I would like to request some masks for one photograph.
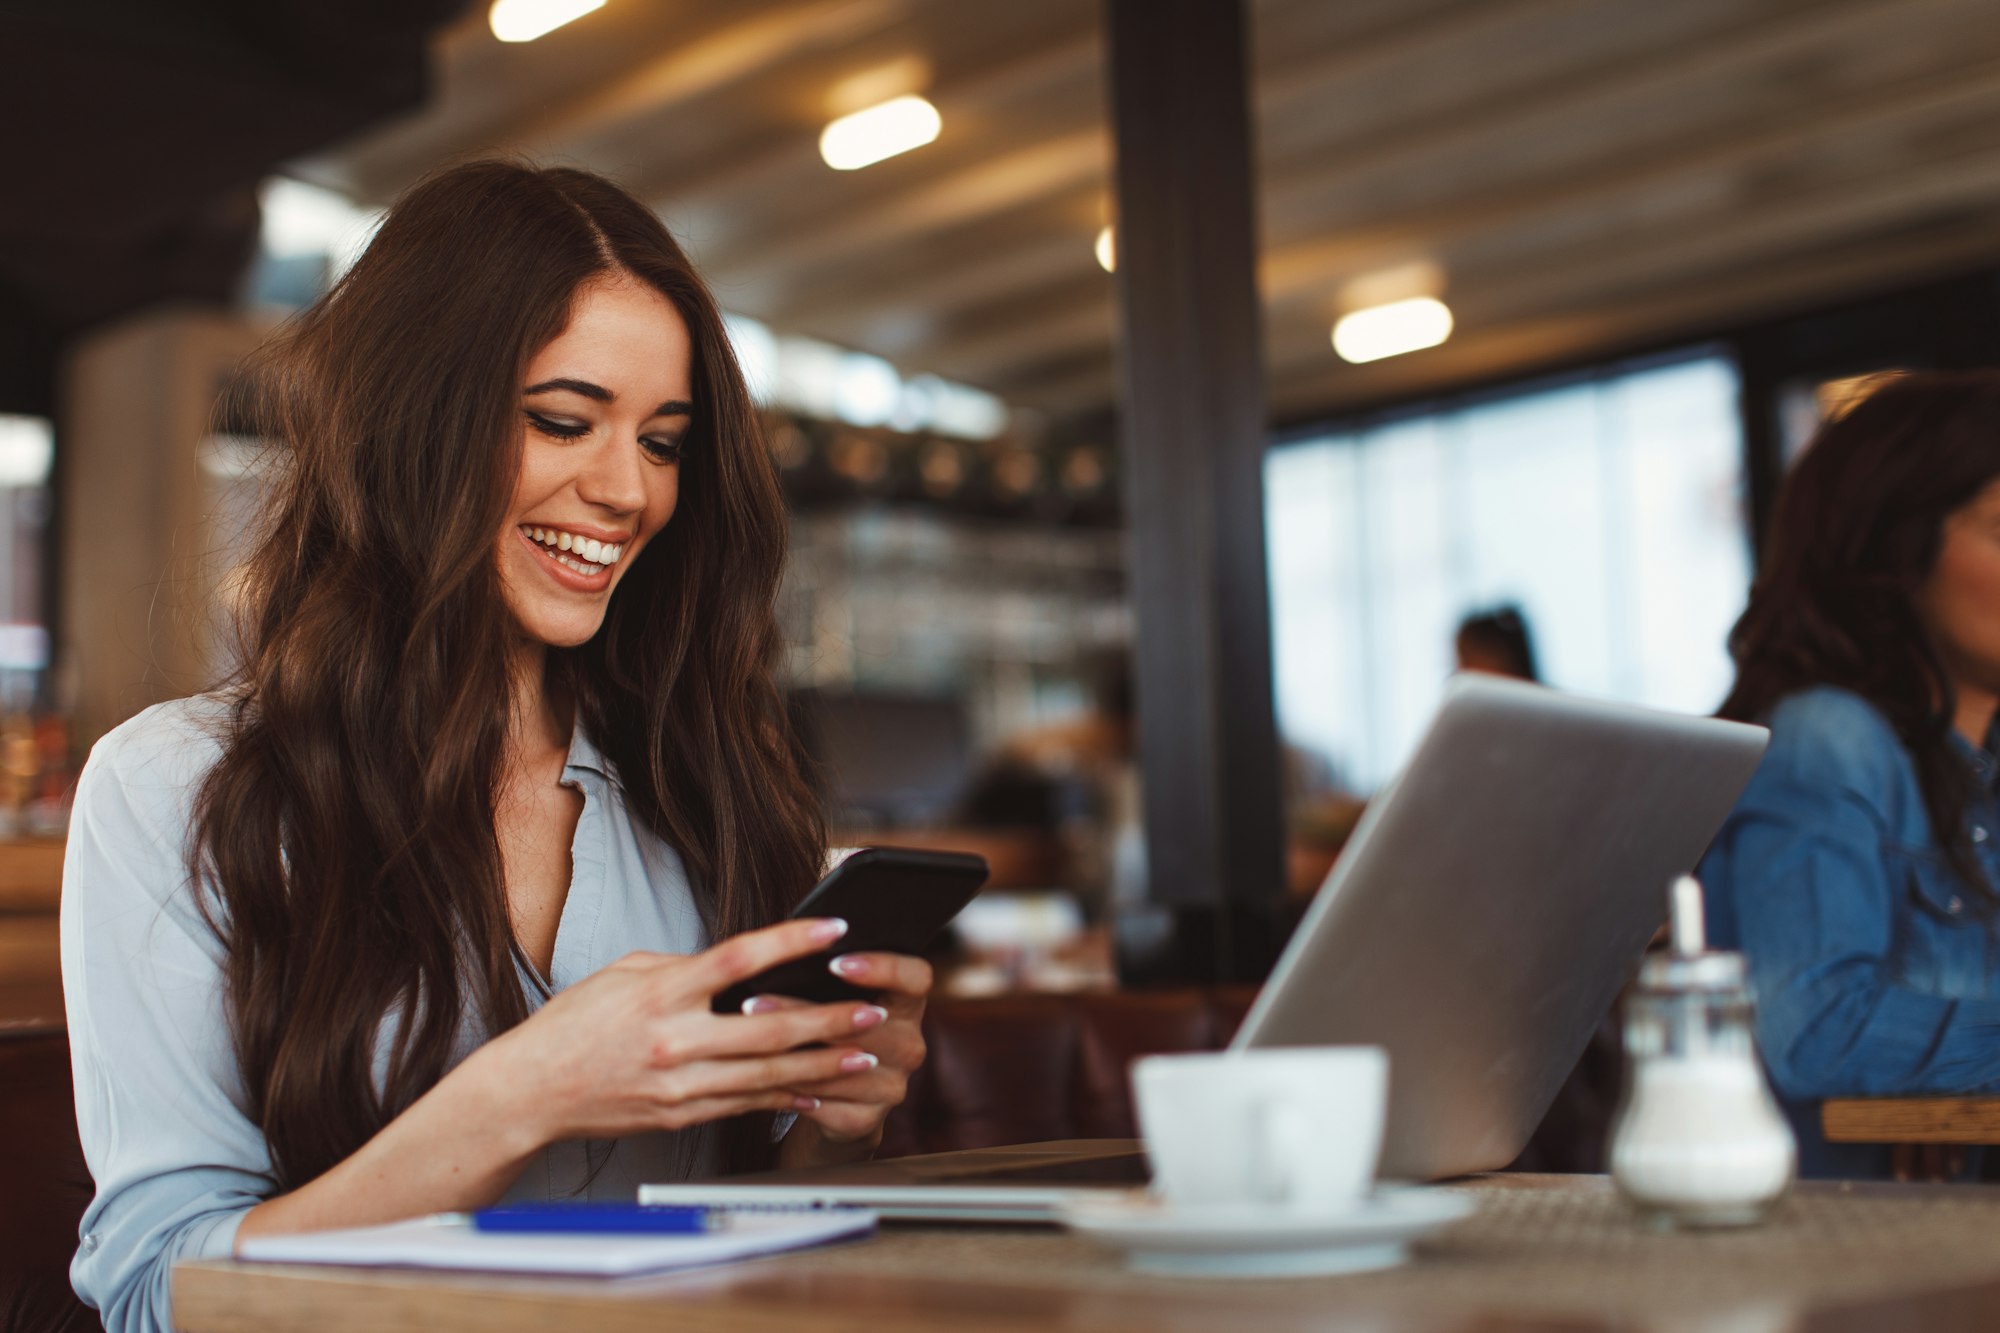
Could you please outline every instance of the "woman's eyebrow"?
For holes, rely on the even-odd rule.
[[[555,391],[569,391],[602,403],[613,403],[617,396],[608,389],[590,382],[567,377],[560,377],[527,387],[524,391],[524,397]],[[690,401],[674,399],[663,402],[655,409],[654,416],[691,416],[694,410]]]
[[[609,403],[615,400],[615,394],[603,387],[589,382],[567,377],[559,377],[529,387],[524,390],[524,396],[531,396],[547,392],[566,390],[603,403]]]

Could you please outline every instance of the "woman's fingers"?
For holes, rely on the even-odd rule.
[[[829,966],[833,974],[859,986],[884,992],[885,1004],[895,997],[924,998],[933,986],[933,971],[929,963],[920,958],[902,954],[875,952],[843,954],[832,959]]]
[[[875,1068],[876,1057],[850,1046],[735,1059],[708,1060],[685,1065],[663,1073],[658,1086],[661,1099],[674,1102],[775,1091],[796,1095],[798,1089]]]
[[[711,1121],[758,1112],[805,1111],[801,1103],[818,1099],[804,1098],[787,1090],[777,1090],[750,1095],[704,1098],[672,1104],[662,1118],[660,1128],[679,1129]]]
[[[852,1142],[878,1136],[886,1120],[888,1108],[876,1103],[821,1098],[821,1105],[813,1109],[800,1111],[801,1117],[813,1122],[825,1139],[835,1142]]]
[[[812,1002],[788,996],[778,995],[757,995],[745,1000],[741,1011],[746,1015],[766,1014],[812,1007]]]
[[[829,1102],[847,1102],[872,1106],[879,1113],[900,1103],[906,1094],[908,1075],[903,1072],[885,1064],[877,1068],[815,1083],[795,1085],[794,1091]]]
[[[688,959],[685,967],[674,969],[674,979],[694,988],[690,993],[712,995],[778,964],[823,950],[846,933],[847,923],[837,918],[810,918],[786,922],[731,937]]]
[[[782,1052],[810,1044],[848,1044],[882,1024],[889,1015],[881,1006],[846,1002],[841,1004],[806,1006],[752,1016],[700,1014],[690,1022],[666,1024],[653,1047],[653,1064],[663,1068],[704,1059],[752,1056]]]

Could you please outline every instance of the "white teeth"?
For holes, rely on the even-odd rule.
[[[618,561],[624,550],[623,544],[612,544],[554,529],[524,525],[522,530],[534,540],[548,548],[550,556],[565,566],[587,576],[598,574]],[[558,551],[573,552],[576,558],[572,559],[559,555]]]

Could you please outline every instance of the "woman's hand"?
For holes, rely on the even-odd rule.
[[[794,1005],[779,1013],[712,1014],[712,995],[779,962],[820,952],[846,931],[842,921],[800,920],[737,936],[693,957],[634,953],[558,994],[522,1024],[483,1045],[349,1157],[315,1180],[251,1208],[240,1223],[238,1238],[385,1222],[426,1213],[484,1207],[503,1195],[538,1149],[558,1140],[678,1128],[749,1111],[824,1108],[822,1100],[796,1091],[878,1069],[877,1057],[861,1049],[864,1038],[886,1027],[882,1009],[869,1004]]]
[[[541,1143],[584,1137],[608,1138],[650,1130],[670,1130],[754,1111],[825,1112],[822,1096],[801,1094],[801,1089],[842,1086],[840,1079],[878,1073],[884,1062],[866,1040],[885,1026],[882,1008],[862,1003],[788,1006],[781,1011],[719,1015],[710,1011],[713,995],[778,963],[820,951],[846,931],[845,922],[823,919],[792,921],[736,936],[691,957],[634,952],[558,995],[520,1026],[489,1043],[473,1056],[529,1096],[522,1129]],[[823,1042],[822,1049],[796,1049]]]
[[[836,975],[859,986],[880,992],[880,1011],[887,1016],[878,1025],[858,1034],[851,1042],[875,1060],[874,1067],[797,1088],[820,1104],[800,1111],[800,1117],[781,1148],[781,1163],[788,1167],[831,1163],[865,1157],[879,1144],[888,1114],[905,1099],[909,1077],[921,1066],[927,1052],[920,1025],[934,979],[931,966],[920,958],[887,953],[860,953],[837,956],[829,965]],[[752,998],[745,1011],[760,1015],[800,1014],[813,1011],[799,1001],[773,995]]]

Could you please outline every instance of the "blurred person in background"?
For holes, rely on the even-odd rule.
[[[751,1000],[742,1014],[711,1013],[714,994],[778,961],[827,948],[843,923],[781,920],[820,874],[826,837],[770,677],[786,515],[743,381],[711,296],[653,213],[599,176],[485,161],[440,172],[399,201],[356,266],[267,352],[254,405],[284,470],[249,579],[240,674],[216,692],[151,708],[99,742],[80,781],[64,873],[61,953],[81,1139],[96,1186],[71,1278],[111,1330],[168,1328],[168,1271],[178,1259],[231,1255],[239,1237],[378,1223],[521,1198],[632,1198],[639,1183],[742,1167],[843,1161],[870,1153],[923,1050],[918,1028],[931,973],[922,961],[872,953],[835,959],[834,970],[882,994],[881,1005]]]
[[[967,829],[1013,830],[1046,838],[1060,848],[1052,878],[1076,895],[1089,918],[1096,919],[1124,897],[1144,897],[1144,860],[1131,665],[1126,653],[1105,653],[1083,665],[1090,706],[1074,718],[1010,735],[981,765],[960,800],[953,822]]]
[[[1752,600],[1730,638],[1739,674],[1720,715],[1771,727],[1768,753],[1701,865],[1715,945],[1747,952],[1759,998],[1758,1033],[1763,1055],[1800,1138],[1805,1175],[1878,1176],[1946,1165],[1893,1160],[1890,1148],[1826,1143],[1817,1106],[1826,1097],[1965,1093],[2000,1090],[2000,893],[2000,800],[1996,800],[1996,705],[2000,705],[2000,372],[1912,375],[1887,384],[1823,429],[1785,484]]]
[[[1530,630],[1520,609],[1512,604],[1468,615],[1460,624],[1454,637],[1458,670],[1498,675],[1534,682],[1540,681]]]

